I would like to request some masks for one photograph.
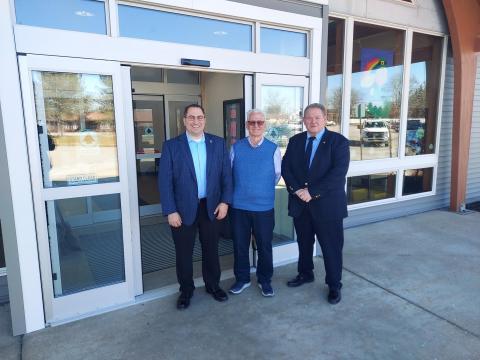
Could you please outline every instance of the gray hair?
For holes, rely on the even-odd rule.
[[[323,116],[327,117],[327,112],[326,108],[323,104],[315,103],[311,103],[313,104],[309,104],[305,109],[303,113],[303,116],[305,116],[308,110],[313,109],[318,109],[322,111]]]
[[[265,115],[262,110],[258,109],[252,109],[247,112],[247,118],[246,116],[247,122],[253,114],[261,114],[265,120]]]

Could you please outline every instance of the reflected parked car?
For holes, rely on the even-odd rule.
[[[377,144],[387,146],[389,145],[389,139],[390,137],[389,132],[388,125],[386,121],[381,119],[368,119],[363,122],[361,134],[362,138],[362,142],[365,144]]]

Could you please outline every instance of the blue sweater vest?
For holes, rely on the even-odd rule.
[[[233,183],[234,187],[233,196],[233,208],[251,211],[266,211],[270,210],[274,207],[275,193],[275,179],[274,156],[277,146],[272,142],[264,138],[262,144],[254,149],[251,145],[246,137],[233,144],[234,153],[233,170]]]

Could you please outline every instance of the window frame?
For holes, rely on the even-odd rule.
[[[311,47],[310,40],[311,36],[310,31],[297,28],[291,28],[273,25],[265,22],[258,22],[255,24],[258,29],[258,37],[257,35],[258,48],[255,43],[253,47],[259,53],[272,55],[305,58],[309,59],[311,54]],[[283,31],[296,33],[305,34],[306,36],[306,40],[305,44],[306,48],[306,52],[305,56],[286,55],[273,53],[266,53],[261,51],[261,44],[262,40],[261,31],[262,28],[264,28]]]
[[[396,180],[395,197],[391,198],[364,202],[357,204],[348,205],[348,211],[375,206],[383,205],[435,195],[436,191],[439,156],[445,76],[448,41],[448,35],[439,32],[426,30],[420,28],[395,24],[332,12],[328,17],[345,20],[343,71],[343,87],[341,121],[341,134],[349,138],[350,110],[352,71],[354,25],[359,23],[382,26],[388,28],[401,30],[405,32],[403,68],[402,99],[400,113],[400,121],[398,150],[397,157],[368,160],[351,161],[347,177],[359,176],[387,172],[397,172]],[[435,36],[442,38],[441,78],[439,83],[437,107],[435,149],[433,154],[425,154],[413,156],[406,156],[405,152],[407,119],[408,115],[408,98],[410,87],[410,73],[413,33]],[[433,168],[432,187],[431,191],[407,195],[402,195],[404,171],[408,169],[429,168]]]
[[[255,39],[256,35],[255,22],[240,19],[220,16],[217,14],[211,14],[195,11],[193,8],[190,12],[183,9],[173,9],[161,4],[145,3],[140,3],[129,1],[119,1],[115,4],[116,20],[116,36],[122,38],[126,38],[120,34],[120,22],[118,10],[120,5],[144,9],[173,14],[182,15],[210,20],[216,20],[234,24],[245,25],[249,25],[251,28],[251,48],[249,51],[224,48],[217,48],[219,49],[223,49],[231,51],[240,51],[248,53],[255,53],[256,46],[255,45]],[[134,39],[151,41],[166,42],[162,40],[152,40],[140,38],[132,38]],[[209,46],[189,43],[184,45],[211,47]],[[172,42],[176,44],[184,44],[182,43],[178,43]],[[171,41],[166,43],[172,43]],[[113,1],[108,2],[112,3]]]
[[[64,31],[75,32],[105,36],[112,36],[111,30],[112,28],[112,24],[111,19],[112,21],[114,15],[116,15],[116,9],[117,7],[114,1],[108,0],[93,0],[99,2],[103,2],[104,6],[105,16],[104,18],[106,31],[105,34],[81,31],[47,27],[33,25],[21,24],[17,24],[17,19],[15,7],[15,0],[10,0],[10,5],[11,15],[12,21],[15,26],[29,26],[40,28],[46,28],[52,30],[57,30]],[[113,14],[110,13],[114,7],[115,9]],[[111,5],[115,5],[115,7]]]

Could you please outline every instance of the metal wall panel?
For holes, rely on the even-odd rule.
[[[323,15],[322,9],[322,5],[318,4],[310,3],[308,1],[294,0],[230,0],[232,1],[249,5],[257,6],[271,9],[304,15],[312,16],[321,18]]]
[[[414,214],[436,209],[448,207],[450,198],[451,158],[452,125],[453,119],[453,89],[454,85],[453,70],[453,58],[447,57],[441,128],[437,182],[435,195],[383,205],[354,210],[349,212],[349,216],[345,221],[346,228]]]
[[[477,71],[473,106],[471,135],[470,144],[470,151],[468,167],[466,203],[480,201],[480,54],[477,58]]]
[[[448,28],[446,19],[444,13],[442,2],[438,0],[416,0],[413,5],[405,2],[388,0],[335,0],[329,2],[330,12],[332,12],[361,17],[371,20],[376,20],[402,26],[408,26],[433,31],[448,33]]]

